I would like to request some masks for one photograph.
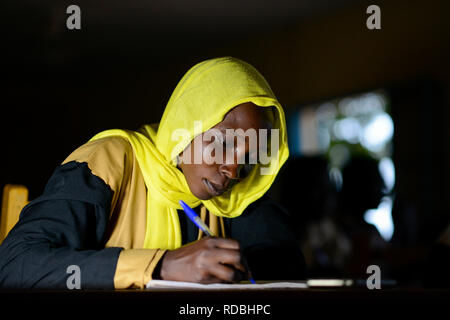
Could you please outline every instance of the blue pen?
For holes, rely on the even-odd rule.
[[[179,202],[181,205],[184,211],[190,220],[200,229],[208,236],[215,236],[212,232],[208,227],[195,212],[194,210],[187,205],[184,201],[180,200]]]
[[[191,221],[208,236],[215,236],[212,232],[208,227],[195,212],[192,208],[189,207],[184,201],[180,200],[179,202],[183,209],[186,214]],[[243,256],[243,260],[244,266],[247,270],[249,275],[249,281],[254,284],[256,284],[252,276],[245,258]]]

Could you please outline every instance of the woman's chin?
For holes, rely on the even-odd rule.
[[[192,189],[191,191],[195,197],[199,199],[200,200],[210,200],[213,196],[208,193],[203,191],[204,192],[192,192]]]

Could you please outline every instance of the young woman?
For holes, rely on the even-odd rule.
[[[246,256],[254,277],[258,279],[287,279],[302,278],[304,271],[303,257],[295,244],[295,237],[288,227],[287,216],[281,207],[263,195],[269,189],[279,169],[288,157],[286,130],[283,110],[264,78],[249,64],[229,56],[201,62],[189,70],[179,82],[168,103],[160,123],[143,126],[139,131],[109,130],[100,133],[75,151],[55,170],[42,195],[24,208],[19,221],[0,247],[0,287],[15,287],[65,288],[73,266],[78,267],[82,288],[142,288],[153,278],[207,283],[214,282],[234,282],[246,277],[246,269],[242,263],[242,253]],[[197,212],[218,237],[204,237],[182,211],[178,200],[183,200]]]

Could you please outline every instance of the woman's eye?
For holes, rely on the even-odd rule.
[[[218,145],[222,145],[223,148],[227,147],[226,146],[226,141],[223,137],[219,135],[215,135],[213,140],[215,145],[217,146]]]
[[[230,139],[223,139],[223,148],[226,149],[230,149],[230,150],[234,148],[235,148],[235,143]]]

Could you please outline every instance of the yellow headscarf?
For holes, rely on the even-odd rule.
[[[272,184],[279,169],[289,156],[284,112],[268,84],[260,73],[253,67],[247,63],[231,57],[224,57],[204,61],[191,68],[183,77],[172,94],[159,124],[145,125],[138,132],[116,129],[104,131],[94,136],[91,140],[114,136],[124,137],[130,142],[142,172],[147,189],[147,221],[144,248],[176,249],[181,246],[181,234],[177,210],[181,208],[178,201],[182,200],[192,207],[196,207],[202,203],[209,211],[218,216],[231,217],[239,216],[247,206],[262,196]],[[203,201],[193,195],[182,172],[176,168],[176,159],[172,156],[182,152],[190,143],[195,136],[208,130],[223,120],[226,113],[236,106],[249,101],[260,107],[274,106],[279,113],[272,120],[273,128],[279,129],[279,149],[272,162],[266,166],[272,170],[272,174],[260,175],[260,164],[256,164],[248,176],[222,195]],[[190,134],[182,137],[181,141],[174,139],[172,135],[175,130],[180,128],[189,130]],[[201,121],[201,129],[194,125],[194,121]]]

